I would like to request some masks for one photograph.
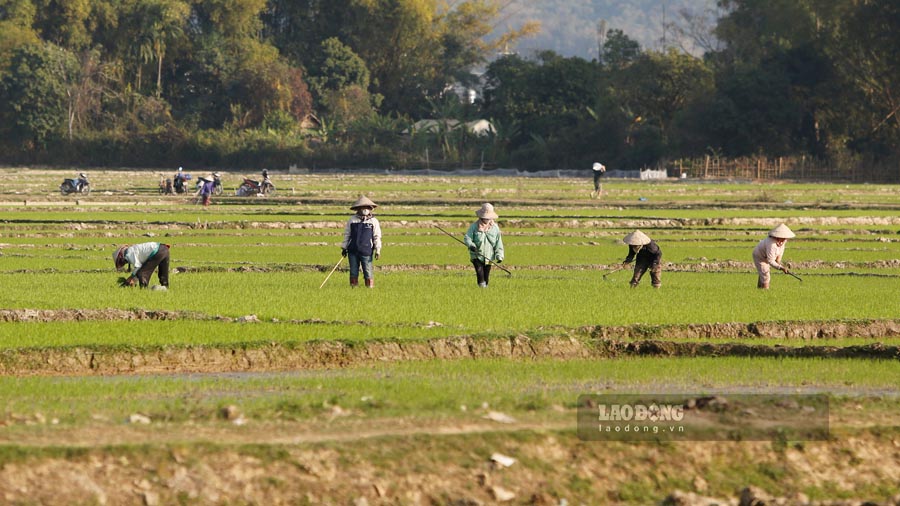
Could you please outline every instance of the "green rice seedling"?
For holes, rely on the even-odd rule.
[[[491,360],[433,361],[386,364],[345,369],[256,374],[200,374],[173,376],[54,378],[36,377],[0,378],[0,401],[9,413],[24,414],[41,413],[46,419],[57,418],[63,427],[100,423],[119,424],[134,412],[145,413],[158,420],[216,422],[221,407],[236,404],[246,416],[256,420],[313,419],[327,413],[334,404],[372,417],[440,417],[478,421],[488,408],[522,417],[550,418],[575,424],[571,410],[577,407],[577,398],[582,394],[624,392],[704,394],[817,392],[857,387],[876,395],[897,384],[899,371],[888,361],[741,358],[699,358],[695,359],[637,358],[624,360],[541,360],[537,361]],[[882,414],[900,408],[897,399],[882,399],[876,402],[860,398],[851,400],[853,404],[864,402]],[[843,402],[837,395],[834,405],[841,413]]]

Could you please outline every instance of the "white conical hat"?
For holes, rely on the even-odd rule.
[[[114,251],[112,255],[116,269],[118,269],[125,265],[126,261],[124,257],[124,251],[130,246],[124,245],[118,248]]]
[[[775,238],[790,239],[795,237],[795,235],[788,226],[783,223],[771,230],[768,235],[771,237]]]
[[[373,209],[377,207],[375,203],[365,196],[361,195],[358,199],[350,208],[352,210],[356,210],[357,208],[368,207]]]
[[[636,246],[649,244],[651,240],[648,236],[639,230],[635,230],[634,232],[628,234],[624,237],[623,242],[628,245]]]
[[[480,218],[493,219],[498,219],[499,217],[495,211],[493,205],[489,203],[484,203],[479,210],[476,211],[476,216]]]

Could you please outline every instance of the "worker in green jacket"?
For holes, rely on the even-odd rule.
[[[470,225],[464,237],[464,243],[468,247],[471,261],[475,269],[478,285],[483,288],[488,287],[492,262],[498,264],[502,263],[504,256],[504,250],[500,229],[495,220],[499,218],[491,203],[486,203],[475,213],[478,219]]]

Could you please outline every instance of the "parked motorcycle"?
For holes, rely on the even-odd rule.
[[[78,178],[69,178],[65,179],[59,188],[61,195],[67,195],[71,193],[81,193],[85,195],[89,195],[91,190],[89,181],[84,173],[80,173]]]
[[[173,184],[175,192],[180,194],[185,193],[186,189],[185,185],[186,181],[191,180],[191,175],[181,172],[177,173],[173,180]]]
[[[222,195],[224,191],[219,173],[213,173],[213,181],[214,185],[213,190],[213,195],[217,196]]]
[[[262,181],[258,181],[247,178],[244,178],[242,183],[238,188],[236,192],[236,196],[265,195],[274,195],[276,191],[274,184],[270,180],[266,179]]]

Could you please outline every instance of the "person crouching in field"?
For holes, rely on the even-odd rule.
[[[641,279],[647,270],[650,270],[651,281],[653,288],[659,288],[661,285],[661,260],[662,254],[658,245],[645,234],[637,229],[624,237],[623,242],[629,246],[628,254],[623,263],[624,268],[633,260],[635,261],[633,276],[629,284],[633,288],[637,287]]]
[[[123,286],[134,286],[136,279],[142,289],[149,285],[150,277],[158,267],[158,278],[161,286],[168,288],[169,282],[168,278],[170,257],[169,252],[170,246],[156,242],[148,242],[134,245],[124,245],[118,248],[113,254],[116,270],[121,271],[127,263],[130,271],[130,276],[122,280]]]
[[[758,282],[757,287],[761,289],[768,289],[770,282],[770,266],[788,273],[788,268],[781,263],[787,240],[795,237],[795,235],[785,224],[781,224],[770,231],[767,237],[759,242],[753,251],[752,257],[758,273]]]
[[[492,262],[499,264],[504,260],[504,249],[500,229],[495,221],[499,218],[491,203],[484,203],[480,209],[475,213],[478,219],[470,225],[464,237],[464,242],[470,253],[470,258],[475,270],[478,286],[483,288],[488,287]]]
[[[373,255],[375,260],[379,259],[382,246],[380,222],[372,214],[377,205],[365,196],[361,196],[350,208],[356,212],[346,223],[342,245],[342,256],[349,256],[350,272],[350,287],[357,287],[360,268],[362,269],[366,288],[374,288]]]

